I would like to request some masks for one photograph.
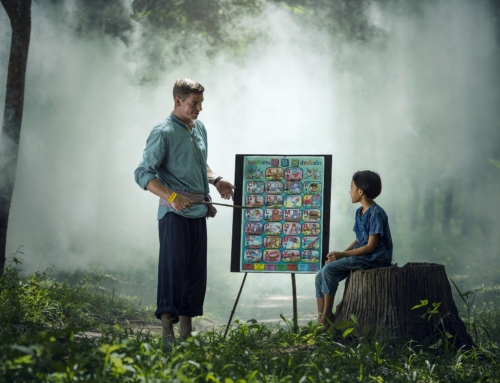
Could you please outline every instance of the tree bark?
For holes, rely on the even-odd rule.
[[[11,22],[12,36],[7,78],[5,104],[0,145],[0,152],[2,156],[0,160],[0,276],[3,271],[5,263],[6,242],[9,214],[15,181],[21,128],[22,122],[26,71],[31,29],[31,0],[0,0]]]
[[[473,342],[463,322],[459,316],[457,308],[453,300],[451,289],[443,265],[428,263],[409,263],[401,268],[396,265],[385,268],[379,268],[352,272],[347,280],[342,302],[337,306],[336,315],[333,323],[334,327],[340,328],[343,321],[352,321],[351,314],[355,314],[358,323],[354,331],[359,335],[373,333],[377,338],[393,344],[404,344],[412,340],[429,344],[434,344],[440,339],[448,342],[457,347],[471,348]],[[436,303],[440,303],[434,313],[430,313]],[[425,300],[429,301],[426,306],[420,303]],[[411,309],[418,305],[423,306],[416,309]]]

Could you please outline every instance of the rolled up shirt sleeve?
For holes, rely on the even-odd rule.
[[[384,234],[384,223],[382,215],[375,211],[375,212],[372,213],[370,217],[369,236],[374,235],[378,235],[383,236]]]
[[[167,149],[167,140],[164,134],[161,130],[153,129],[153,130],[147,140],[146,147],[143,152],[142,157],[135,171],[135,179],[137,183],[142,189],[147,190],[147,185],[153,178],[157,178],[158,169],[165,157]]]

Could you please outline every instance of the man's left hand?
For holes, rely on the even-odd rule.
[[[228,181],[224,179],[220,179],[216,184],[215,186],[217,190],[220,194],[223,199],[230,199],[234,200],[234,194],[233,190],[235,189],[235,186]]]

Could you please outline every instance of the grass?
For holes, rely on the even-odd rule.
[[[208,332],[194,334],[191,338],[179,341],[170,352],[164,353],[161,348],[160,337],[144,328],[129,325],[130,321],[152,318],[150,308],[142,308],[137,302],[101,291],[98,278],[84,277],[77,283],[70,284],[53,279],[51,270],[20,278],[16,269],[18,260],[16,256],[0,279],[0,381],[4,382],[192,382],[483,382],[500,382],[500,311],[494,303],[484,303],[477,307],[471,304],[471,296],[458,291],[464,300],[463,310],[464,320],[477,346],[470,350],[448,350],[442,344],[429,347],[410,343],[394,347],[371,338],[344,337],[342,330],[333,334],[320,332],[319,327],[313,323],[301,327],[296,335],[291,324],[284,316],[280,325],[270,326],[253,320],[236,323],[224,339],[224,327]],[[98,331],[100,336],[87,336],[89,330]]]

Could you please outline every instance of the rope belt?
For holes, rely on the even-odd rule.
[[[209,194],[199,193],[192,193],[180,191],[174,191],[179,195],[184,196],[191,200],[193,204],[198,204],[204,202],[211,202],[211,198]],[[215,217],[217,211],[215,207],[211,204],[207,204],[208,209],[207,214],[207,218]],[[172,204],[166,200],[160,197],[160,206],[163,206],[173,208]]]

